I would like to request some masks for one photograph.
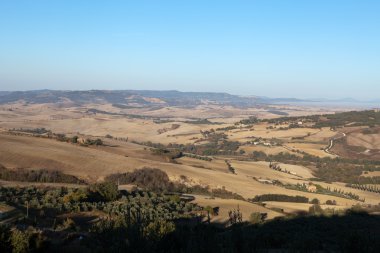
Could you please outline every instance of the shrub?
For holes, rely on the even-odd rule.
[[[272,201],[285,202],[308,203],[309,199],[307,197],[299,196],[292,196],[280,194],[266,194],[262,195],[258,195],[256,196],[252,199],[250,199],[250,201],[255,202]]]
[[[142,188],[154,191],[171,191],[175,188],[172,182],[170,182],[168,175],[164,172],[158,169],[152,168],[144,168],[142,169],[136,170],[132,172],[122,173],[113,174],[106,177],[106,181],[122,184],[134,184]]]
[[[157,220],[150,222],[144,229],[144,235],[151,240],[156,241],[160,240],[165,236],[170,233],[172,233],[175,229],[175,225],[173,222],[164,220]]]
[[[73,136],[71,139],[71,143],[77,143],[78,140],[78,136]]]
[[[21,168],[16,169],[12,170],[6,168],[0,164],[0,179],[8,181],[34,182],[40,182],[63,183],[74,183],[84,184],[85,182],[72,175],[65,174],[59,171],[49,170],[45,169],[35,170],[29,170]]]
[[[93,140],[91,139],[87,139],[85,143],[87,145],[97,145],[95,146],[103,145],[103,141],[102,140],[98,138],[98,139]]]
[[[313,199],[309,202],[312,204],[320,204],[320,201],[316,198]]]
[[[29,241],[31,236],[30,233],[18,230],[19,229],[15,229],[12,233],[11,238],[11,244],[13,248],[12,252],[15,253],[20,253],[29,252],[30,246],[30,245]]]
[[[334,200],[327,200],[326,203],[326,205],[336,205],[336,201]]]
[[[11,231],[9,227],[2,224],[0,224],[0,252],[10,252],[11,245],[10,242],[11,235]]]
[[[310,205],[309,212],[311,215],[318,215],[323,214],[323,210],[319,204],[313,204],[311,207]]]
[[[67,220],[66,218],[62,224],[62,229],[65,230],[70,230],[75,231],[76,229],[76,225],[74,221],[75,220],[73,220],[69,218],[67,218]]]
[[[217,216],[219,211],[219,207],[216,207],[214,208],[210,206],[207,206],[203,209],[206,211],[211,215],[213,216]]]
[[[261,213],[257,212],[254,212],[250,214],[250,216],[249,221],[254,224],[257,224],[263,222],[264,218],[263,220],[263,215]]]
[[[84,200],[87,199],[87,195],[85,191],[82,189],[77,189],[67,194],[63,197],[63,201],[66,203],[71,202],[79,202]]]
[[[104,182],[102,183],[98,183],[93,185],[89,188],[92,194],[93,195],[89,197],[94,200],[112,201],[117,199],[118,195],[118,188],[116,184],[112,182]]]

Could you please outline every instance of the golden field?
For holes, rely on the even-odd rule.
[[[26,106],[20,103],[0,106],[0,164],[10,168],[42,169],[57,170],[76,176],[89,182],[101,181],[110,174],[126,172],[145,167],[157,168],[166,172],[172,181],[180,181],[182,176],[186,176],[188,185],[199,185],[225,189],[238,194],[247,199],[261,194],[284,194],[293,196],[300,195],[310,199],[317,198],[323,203],[329,200],[336,200],[338,209],[347,208],[358,203],[358,201],[339,197],[287,189],[276,185],[263,183],[259,180],[279,181],[286,184],[309,184],[314,175],[312,170],[306,167],[288,164],[280,164],[281,168],[291,171],[292,174],[271,170],[268,162],[242,161],[256,150],[268,154],[290,153],[298,156],[305,153],[320,157],[336,157],[324,151],[330,141],[338,133],[328,128],[317,129],[306,127],[280,130],[278,126],[264,122],[248,126],[241,126],[230,130],[216,131],[225,134],[228,141],[237,141],[241,144],[239,150],[243,152],[240,157],[228,156],[213,156],[211,162],[188,157],[180,157],[173,162],[161,156],[153,154],[149,147],[135,143],[149,142],[165,144],[192,144],[207,143],[201,132],[234,126],[234,123],[251,115],[272,118],[276,116],[267,114],[264,109],[249,109],[242,111],[232,107],[200,106],[192,110],[173,107],[161,108],[157,110],[139,109],[132,109],[127,112],[135,115],[141,112],[142,118],[86,112],[89,107],[113,113],[120,113],[120,110],[109,105],[92,104],[85,107],[70,107],[66,105],[36,104]],[[227,212],[239,205],[246,219],[253,212],[267,212],[270,219],[282,215],[267,208],[274,207],[283,209],[288,213],[308,210],[310,204],[275,202],[268,202],[266,207],[239,200],[211,199],[204,196],[197,196],[195,201],[201,205],[220,206],[221,216],[214,218],[221,222],[225,221]],[[90,138],[101,138],[105,145],[87,147],[46,138],[11,134],[7,130],[23,128],[31,129],[44,127],[55,133],[62,133],[70,136],[77,135]],[[378,194],[349,188],[340,183],[328,183],[318,182],[322,186],[340,189],[352,192],[365,199],[366,204],[378,204],[380,200]],[[348,142],[361,142],[373,148],[377,147],[377,137],[358,134],[350,136]],[[314,113],[327,113],[323,110],[308,108],[301,110],[290,106],[284,109],[292,116]],[[209,123],[196,124],[191,122],[194,116],[208,118]],[[225,160],[228,160],[235,170],[236,174],[230,172]],[[252,144],[255,139],[263,140],[261,144]],[[262,144],[274,140],[279,143],[268,145]],[[163,122],[158,122],[156,117],[162,117]],[[104,137],[111,134],[113,139]],[[3,181],[0,184],[11,184]]]

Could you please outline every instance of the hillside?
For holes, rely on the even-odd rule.
[[[298,226],[294,222],[312,222],[314,217],[347,217],[356,221],[357,217],[350,214],[358,209],[373,214],[377,213],[380,196],[380,163],[377,158],[379,129],[376,111],[337,112],[334,108],[301,107],[292,105],[272,105],[258,104],[243,108],[229,95],[201,93],[191,95],[194,99],[185,103],[187,94],[143,91],[137,95],[125,92],[115,95],[102,91],[65,93],[45,91],[32,93],[20,100],[25,94],[9,96],[7,102],[0,105],[0,201],[4,201],[4,210],[15,210],[3,224],[30,223],[37,224],[50,240],[59,234],[76,238],[76,231],[89,235],[92,240],[101,233],[98,229],[110,228],[105,234],[114,233],[114,228],[121,228],[124,233],[131,233],[130,227],[139,226],[144,232],[144,240],[152,241],[151,236],[169,236],[181,231],[181,227],[202,227],[201,233],[211,228],[211,235],[220,235],[218,231],[233,231],[240,226],[244,229],[275,226],[277,222],[290,220],[285,226]],[[30,214],[22,222],[17,218]],[[176,105],[176,99],[181,100],[181,105]],[[67,239],[54,239],[61,242]],[[10,93],[0,96],[7,97]]]

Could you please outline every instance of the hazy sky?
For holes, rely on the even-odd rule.
[[[0,1],[0,90],[59,89],[172,89],[184,91],[220,91],[238,94],[277,97],[329,98],[354,97],[360,99],[380,98],[380,0],[317,0],[205,1],[160,1],[156,0],[148,1],[81,1],[77,0],[21,1]]]

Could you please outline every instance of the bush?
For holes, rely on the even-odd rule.
[[[11,231],[9,227],[2,224],[0,224],[0,252],[10,252],[11,244],[10,237],[11,239]]]
[[[323,210],[319,204],[313,204],[311,207],[310,205],[309,212],[311,215],[318,215],[323,214]]]
[[[257,212],[254,212],[250,214],[250,216],[249,221],[254,224],[258,224],[262,222],[263,222],[264,218],[263,220],[263,215],[261,213]]]
[[[63,197],[63,201],[66,203],[71,202],[71,203],[75,202],[79,202],[84,200],[88,198],[86,191],[82,189],[77,189],[67,194]]]
[[[43,183],[47,182],[54,183],[65,183],[82,184],[86,183],[82,180],[81,180],[74,176],[62,173],[63,172],[57,171],[44,169],[36,170],[29,170],[21,168],[16,169],[12,170],[6,168],[0,164],[0,179],[7,181],[35,182],[39,182]]]
[[[214,208],[210,206],[207,206],[203,209],[206,211],[211,215],[213,216],[217,216],[219,213],[219,207],[216,207]]]
[[[162,192],[163,191],[174,191],[174,186],[172,182],[170,182],[168,175],[164,172],[158,169],[152,168],[144,168],[142,169],[136,170],[132,172],[122,173],[113,174],[106,177],[106,181],[108,181],[120,184],[134,184],[141,188],[149,190]]]
[[[74,221],[75,220],[73,220],[69,218],[67,218],[67,220],[66,218],[62,224],[62,227],[60,227],[64,230],[70,230],[75,231],[76,229],[76,225]]]
[[[118,195],[118,188],[116,184],[112,182],[105,182],[101,183],[98,183],[89,187],[90,191],[92,194],[90,195],[90,199],[94,200],[107,201],[113,201],[117,199]]]
[[[156,220],[151,222],[144,228],[144,236],[145,236],[150,239],[148,240],[158,241],[162,239],[166,235],[175,231],[175,225],[174,223],[170,221],[160,220]]]
[[[326,203],[326,205],[336,205],[336,201],[334,200],[327,200]]]
[[[30,245],[29,241],[31,237],[30,233],[18,230],[19,229],[15,229],[12,233],[11,238],[11,244],[13,248],[12,252],[15,253],[20,253],[29,252],[30,246]]]
[[[318,204],[316,205],[320,204],[320,201],[316,198],[313,199],[309,202],[312,204]]]
[[[304,203],[308,203],[309,201],[309,199],[305,197],[301,196],[292,196],[280,194],[265,194],[263,195],[259,195],[255,196],[252,200],[251,198],[250,201],[255,202],[271,201],[286,202]]]
[[[102,140],[98,138],[98,139],[93,140],[91,139],[87,139],[85,143],[85,145],[97,145],[95,146],[103,145],[103,141]]]
[[[78,136],[73,136],[71,139],[71,143],[77,143],[78,141]]]

